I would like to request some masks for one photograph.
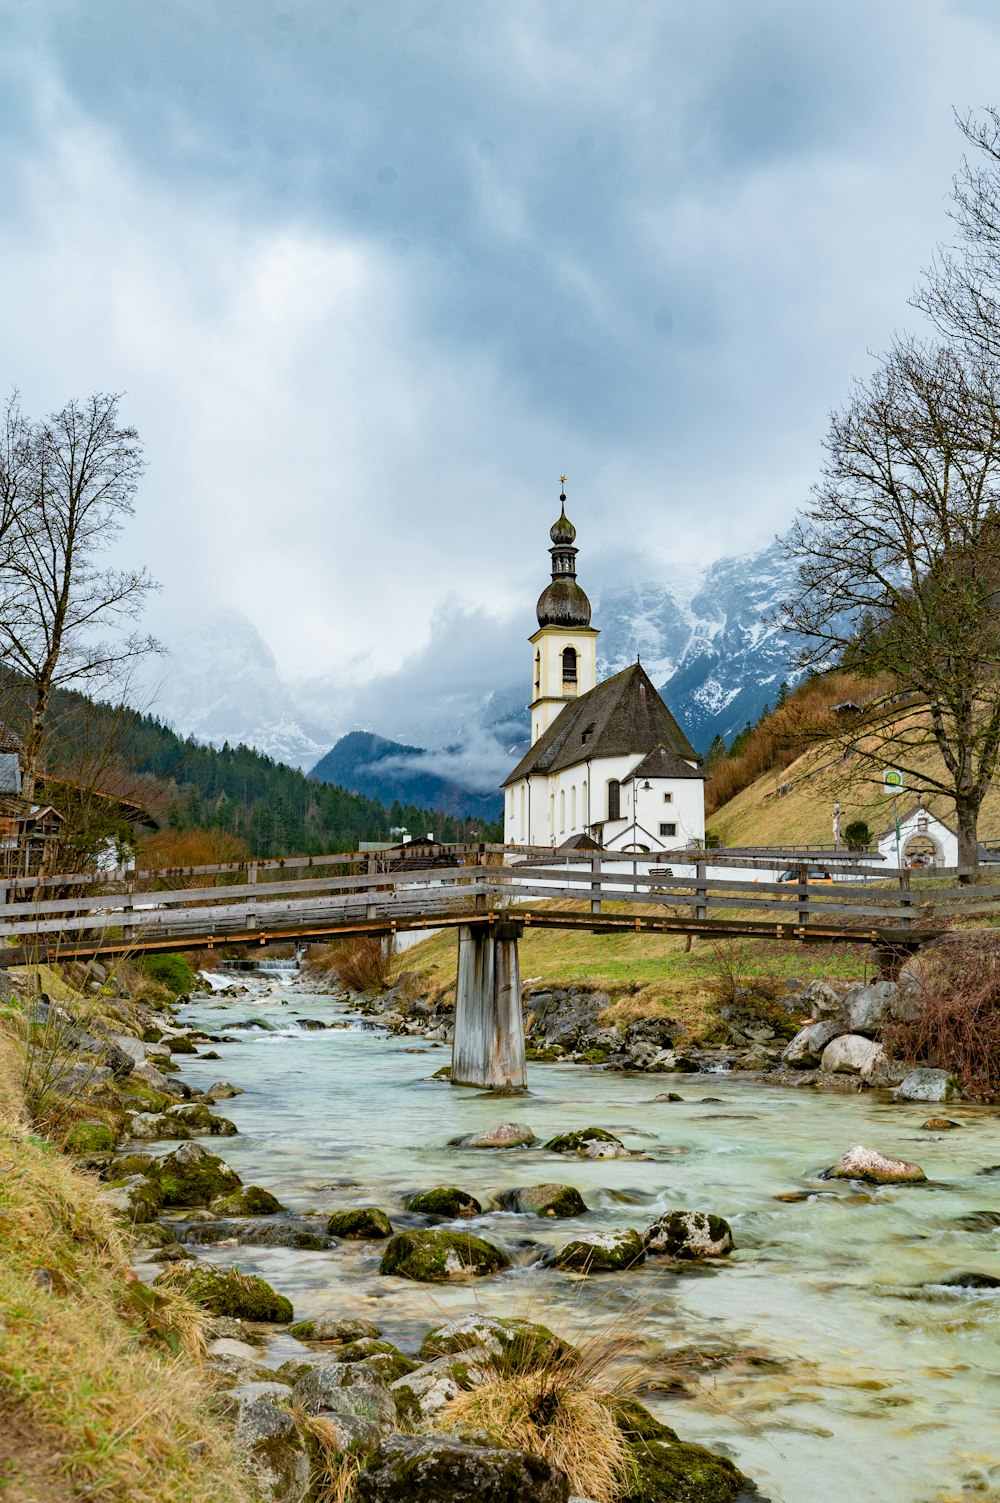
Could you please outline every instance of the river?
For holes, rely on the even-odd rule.
[[[293,1300],[298,1320],[325,1313],[372,1318],[405,1350],[413,1350],[430,1324],[474,1309],[541,1320],[573,1339],[605,1327],[634,1332],[646,1402],[682,1435],[730,1454],[775,1503],[939,1503],[974,1497],[1000,1500],[1000,1293],[922,1287],[964,1270],[1000,1276],[1000,1230],[964,1230],[957,1221],[975,1211],[1000,1211],[1000,1113],[970,1105],[947,1109],[964,1130],[937,1134],[920,1129],[935,1109],[876,1098],[767,1087],[725,1076],[622,1075],[571,1065],[529,1065],[531,1095],[501,1100],[430,1078],[450,1057],[450,1049],[360,1026],[304,1032],[296,1018],[350,1019],[341,1004],[294,993],[262,1002],[197,1000],[182,1010],[183,1021],[215,1033],[251,1016],[272,1026],[241,1031],[238,1042],[219,1046],[222,1061],[183,1057],[183,1078],[200,1087],[224,1077],[247,1092],[218,1106],[239,1127],[239,1137],[211,1142],[247,1183],[262,1184],[298,1213],[376,1203],[404,1226],[403,1197],[419,1189],[455,1184],[485,1202],[501,1188],[552,1181],[576,1185],[591,1210],[585,1218],[554,1222],[500,1212],[461,1225],[505,1246],[516,1263],[510,1272],[472,1284],[424,1286],[378,1275],[381,1245],[345,1243],[322,1253],[228,1245],[198,1248],[199,1255],[261,1275]],[[634,1272],[581,1279],[537,1266],[538,1247],[568,1241],[576,1229],[648,1225],[662,1209],[709,1208],[731,1221],[738,1251],[720,1267],[679,1272],[656,1259]],[[542,1142],[556,1132],[597,1124],[619,1135],[635,1156],[618,1160],[579,1160],[531,1148],[503,1151],[455,1150],[447,1140],[507,1120],[526,1122]],[[817,1172],[857,1142],[921,1163],[931,1181],[925,1186],[869,1189],[817,1179]],[[278,1336],[272,1350],[279,1359],[298,1349],[291,1337]],[[658,1091],[681,1093],[681,1102],[653,1102]]]

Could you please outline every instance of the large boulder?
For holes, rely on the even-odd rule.
[[[502,1210],[551,1218],[566,1218],[585,1214],[588,1209],[579,1191],[573,1187],[554,1183],[511,1189],[500,1192],[496,1197],[496,1203]]]
[[[194,1134],[183,1121],[169,1114],[159,1114],[152,1112],[137,1112],[130,1116],[128,1132],[131,1138],[138,1141],[189,1141]]]
[[[882,980],[851,988],[845,996],[844,1001],[850,1031],[855,1034],[875,1035],[884,1026],[895,1018],[899,1009],[901,994],[899,985],[892,981]]]
[[[419,1192],[409,1197],[406,1202],[406,1209],[422,1214],[447,1219],[455,1219],[461,1216],[475,1216],[481,1214],[482,1208],[480,1202],[470,1194],[454,1187],[438,1187],[427,1191]]]
[[[466,1233],[456,1233],[441,1229],[401,1231],[392,1237],[387,1246],[380,1265],[381,1274],[394,1274],[421,1282],[445,1282],[454,1278],[488,1275],[510,1267],[510,1260],[501,1249],[482,1239]]]
[[[961,1095],[958,1081],[944,1070],[920,1067],[909,1071],[893,1093],[895,1100],[902,1101],[929,1102],[947,1102]]]
[[[467,1444],[450,1437],[397,1434],[384,1438],[356,1480],[354,1494],[357,1503],[569,1503],[569,1486],[565,1474],[541,1458],[521,1451]]]
[[[646,1255],[642,1236],[632,1228],[627,1228],[585,1234],[568,1243],[556,1253],[553,1260],[556,1266],[565,1271],[588,1273],[621,1271],[643,1263]]]
[[[845,1025],[830,1019],[811,1023],[802,1029],[789,1041],[782,1054],[782,1060],[794,1068],[815,1068],[819,1066],[824,1050],[832,1041],[845,1032]]]
[[[883,1075],[888,1063],[888,1058],[881,1044],[857,1034],[847,1033],[833,1039],[822,1052],[821,1069],[826,1073],[858,1075],[863,1081],[871,1082]]]
[[[372,1444],[384,1429],[395,1425],[397,1416],[396,1403],[385,1380],[362,1364],[333,1361],[308,1367],[295,1383],[293,1391],[295,1400],[309,1413],[327,1413],[353,1417],[367,1422],[365,1444]]]
[[[911,1162],[889,1157],[862,1145],[858,1145],[842,1155],[823,1177],[829,1179],[849,1179],[878,1184],[909,1183],[925,1182],[926,1176],[921,1167]]]
[[[163,1205],[168,1206],[209,1206],[212,1201],[239,1189],[243,1183],[237,1173],[219,1157],[210,1153],[195,1142],[187,1142],[165,1158],[160,1165],[157,1176],[163,1191]]]
[[[180,1105],[169,1108],[168,1115],[176,1118],[184,1124],[192,1135],[231,1136],[236,1135],[238,1130],[231,1120],[212,1112],[207,1105],[199,1101]]]
[[[662,1214],[646,1231],[643,1240],[647,1253],[659,1254],[686,1261],[696,1261],[704,1258],[728,1256],[733,1250],[734,1244],[731,1227],[725,1219],[708,1212],[697,1210],[674,1210]]]
[[[191,1093],[190,1088],[182,1082],[171,1079],[147,1060],[134,1066],[129,1079],[130,1086],[134,1082],[141,1082],[160,1095],[179,1101],[190,1099]]]
[[[525,1124],[513,1123],[503,1123],[491,1128],[453,1140],[452,1146],[474,1149],[509,1148],[532,1145],[536,1140],[535,1135],[531,1128]]]
[[[382,1330],[372,1322],[361,1319],[348,1319],[326,1316],[316,1318],[299,1322],[290,1327],[289,1334],[302,1341],[328,1342],[346,1345],[365,1338],[379,1338]]]
[[[440,1356],[419,1367],[414,1371],[397,1379],[390,1387],[400,1419],[409,1425],[433,1423],[462,1391],[470,1385],[469,1378],[480,1382],[486,1375],[486,1366],[470,1365],[468,1360]]]
[[[194,1303],[216,1315],[262,1322],[286,1323],[293,1319],[293,1308],[289,1300],[275,1291],[265,1280],[233,1269],[227,1270],[204,1264],[197,1264],[181,1269],[176,1267],[154,1280],[154,1284],[166,1283],[181,1292]]]
[[[162,1204],[162,1190],[157,1180],[141,1173],[108,1184],[96,1197],[99,1203],[103,1205],[132,1224],[150,1223],[155,1220]]]
[[[258,1186],[250,1185],[242,1188],[213,1202],[211,1208],[214,1213],[224,1217],[232,1216],[236,1217],[270,1215],[281,1212],[284,1208],[274,1195],[266,1189]]]
[[[801,1005],[808,1010],[814,1020],[837,1020],[846,1022],[846,1009],[844,1001],[845,989],[823,980],[815,980],[807,985],[797,999]]]

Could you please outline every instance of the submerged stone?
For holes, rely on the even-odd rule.
[[[298,1322],[290,1327],[289,1334],[302,1341],[332,1342],[346,1344],[368,1337],[377,1338],[382,1334],[380,1328],[372,1322],[359,1319],[345,1319],[321,1316],[314,1319]]]
[[[858,1145],[844,1154],[822,1177],[829,1179],[853,1179],[877,1184],[914,1183],[926,1181],[926,1176],[920,1165],[889,1157],[862,1145]]]
[[[468,1234],[451,1232],[441,1229],[404,1231],[392,1237],[383,1256],[380,1268],[381,1274],[394,1274],[422,1282],[444,1282],[450,1279],[471,1276],[484,1276],[510,1267],[510,1260],[503,1251],[485,1240]]]
[[[922,1130],[939,1131],[944,1131],[958,1129],[962,1128],[962,1124],[954,1120],[940,1117],[931,1117],[922,1124]]]
[[[641,1235],[632,1228],[586,1234],[566,1244],[554,1257],[555,1265],[563,1270],[584,1273],[622,1271],[644,1262],[646,1254]]]
[[[327,1224],[327,1233],[331,1236],[352,1240],[377,1240],[392,1237],[392,1228],[387,1214],[377,1207],[369,1206],[333,1212],[329,1218]]]
[[[462,1216],[472,1216],[481,1214],[482,1208],[480,1202],[468,1193],[454,1187],[439,1187],[427,1191],[419,1192],[409,1197],[406,1203],[406,1209],[422,1214],[452,1219]]]
[[[506,1148],[532,1145],[536,1140],[535,1135],[531,1128],[525,1124],[513,1123],[503,1123],[475,1134],[467,1135],[451,1141],[453,1146],[473,1149]]]
[[[644,1235],[644,1244],[648,1253],[661,1254],[681,1260],[698,1260],[703,1258],[728,1256],[733,1250],[734,1244],[731,1227],[725,1219],[714,1214],[698,1210],[675,1210],[664,1213],[651,1225]]]

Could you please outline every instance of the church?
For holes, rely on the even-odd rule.
[[[537,602],[538,630],[529,638],[532,648],[531,747],[505,782],[504,841],[510,845],[592,845],[624,852],[678,851],[704,842],[704,779],[702,762],[639,662],[597,684],[597,629],[591,626],[591,605],[576,577],[576,530],[565,515],[565,491],[561,492],[561,515],[550,530],[551,579]]]

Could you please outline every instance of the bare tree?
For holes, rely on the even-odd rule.
[[[1000,109],[994,107],[957,117],[958,126],[974,154],[965,158],[953,185],[951,215],[958,233],[956,244],[939,248],[912,300],[914,305],[927,314],[946,338],[994,359],[1000,358]]]
[[[807,639],[800,662],[816,665],[839,661],[867,675],[891,674],[892,689],[875,697],[845,735],[859,767],[880,780],[886,764],[900,766],[914,791],[942,794],[955,805],[961,866],[978,866],[978,812],[997,771],[1000,724],[1000,364],[983,357],[907,341],[897,343],[870,381],[857,383],[851,402],[831,419],[823,476],[809,507],[790,533],[786,553],[797,566],[797,587],[778,613],[784,625]]]
[[[12,516],[9,555],[0,559],[4,608],[0,615],[0,659],[26,681],[31,699],[24,750],[23,799],[30,806],[44,765],[47,718],[56,689],[75,686],[97,694],[120,682],[133,662],[159,647],[152,638],[130,630],[155,584],[145,569],[133,570],[103,566],[102,557],[117,540],[126,519],[133,515],[135,491],[144,466],[136,429],[118,426],[118,396],[98,393],[82,403],[72,402],[45,421],[30,423],[17,410],[10,449],[17,457],[17,496],[29,498]]]
[[[7,567],[13,558],[16,547],[16,526],[34,506],[36,498],[33,436],[31,428],[20,407],[19,395],[15,389],[7,400],[0,423],[0,613],[4,608]]]

